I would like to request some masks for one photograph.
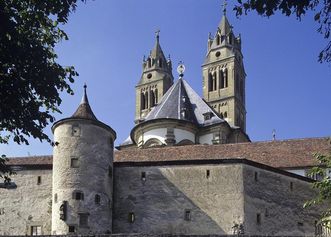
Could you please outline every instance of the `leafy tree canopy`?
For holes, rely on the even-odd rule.
[[[318,191],[317,196],[311,200],[307,201],[303,207],[308,207],[316,205],[324,205],[325,209],[321,214],[321,218],[320,222],[321,224],[326,223],[330,228],[331,221],[330,216],[331,218],[331,180],[329,175],[327,174],[330,169],[331,171],[331,151],[327,154],[321,154],[317,153],[313,156],[317,159],[319,163],[319,167],[315,167],[310,171],[309,176],[313,178],[317,179],[317,181],[313,183],[313,188]]]
[[[317,31],[324,36],[324,37],[328,42],[324,48],[319,54],[318,59],[319,62],[324,62],[331,63],[331,43],[330,38],[331,16],[331,1],[327,0],[261,0],[237,0],[237,4],[234,9],[236,11],[236,15],[239,16],[247,13],[251,11],[254,11],[263,16],[269,17],[273,15],[277,12],[281,12],[283,14],[287,16],[295,15],[299,20],[309,11],[315,12],[314,20],[319,24]]]
[[[58,94],[63,91],[73,95],[73,92],[69,84],[74,81],[74,77],[78,75],[73,66],[65,67],[57,63],[57,55],[54,50],[54,46],[62,40],[68,40],[68,36],[60,27],[67,23],[69,14],[76,9],[77,0],[6,0],[0,2],[0,123],[0,143],[7,144],[10,140],[20,144],[28,144],[28,137],[38,138],[41,141],[45,140],[51,142],[50,138],[43,132],[43,128],[54,121],[53,113],[56,112],[60,113],[59,106],[62,102]],[[0,159],[0,177],[6,177],[10,172],[5,166],[5,158],[3,155]]]

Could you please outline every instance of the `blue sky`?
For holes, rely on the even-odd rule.
[[[82,94],[83,83],[87,83],[89,100],[93,110],[98,119],[114,128],[117,133],[116,145],[123,141],[129,134],[134,125],[135,87],[141,75],[141,66],[143,55],[147,55],[154,45],[156,29],[160,29],[160,42],[165,54],[170,54],[173,61],[175,78],[177,78],[176,67],[181,59],[186,65],[185,79],[201,96],[202,92],[202,79],[201,66],[206,52],[208,32],[214,34],[222,15],[221,0],[169,0],[165,1],[145,0],[109,0],[97,0],[79,4],[76,12],[71,15],[68,23],[64,28],[69,36],[69,41],[62,42],[57,48],[60,62],[64,65],[74,65],[80,75],[72,86],[75,92],[74,96],[62,94],[63,102],[61,106],[62,115],[56,114],[56,119],[71,116],[79,104]],[[276,129],[276,139],[286,139],[331,136],[331,112],[330,108],[331,92],[330,65],[317,63],[317,55],[326,43],[320,34],[316,33],[317,25],[313,20],[313,14],[309,14],[300,22],[295,19],[277,15],[269,19],[258,16],[254,13],[237,19],[232,11],[234,1],[229,1],[227,15],[230,22],[234,27],[235,34],[241,34],[245,68],[247,73],[246,88],[247,132],[252,141],[272,140],[272,130]],[[18,146],[13,144],[0,146],[0,153],[9,156],[48,155],[52,153],[51,145],[30,139],[30,146]],[[45,131],[51,136],[50,125]]]

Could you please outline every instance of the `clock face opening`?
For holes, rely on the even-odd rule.
[[[219,57],[221,55],[220,51],[217,51],[215,55],[217,57]]]
[[[152,78],[152,74],[150,72],[147,76],[148,79]]]

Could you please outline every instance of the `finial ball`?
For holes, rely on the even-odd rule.
[[[177,68],[177,72],[181,75],[179,76],[183,76],[183,74],[185,71],[185,67],[182,61],[180,61],[178,67]]]

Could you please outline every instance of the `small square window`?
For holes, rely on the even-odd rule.
[[[38,176],[37,179],[37,185],[40,185],[41,183],[41,176]]]
[[[80,127],[77,125],[73,125],[72,127],[72,131],[71,135],[76,137],[80,136],[80,131],[81,133]]]
[[[42,234],[41,231],[41,226],[31,226],[31,235],[34,236],[41,235]]]
[[[133,223],[135,220],[135,214],[132,212],[130,212],[128,216],[128,219],[129,223]]]
[[[79,226],[83,227],[87,227],[88,225],[88,215],[90,214],[86,213],[80,213],[79,216]]]
[[[79,191],[74,191],[73,194],[73,199],[78,200],[84,200],[84,196],[83,192]]]
[[[71,163],[70,164],[71,168],[79,168],[79,159],[76,157],[71,157]]]
[[[190,221],[191,219],[191,211],[189,210],[185,210],[185,214],[184,218],[186,221]]]
[[[69,227],[69,233],[74,233],[75,231],[75,226],[71,225]]]

